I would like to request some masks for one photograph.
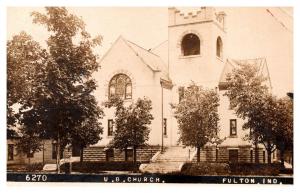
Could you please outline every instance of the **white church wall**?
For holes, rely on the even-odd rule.
[[[219,122],[220,129],[219,133],[219,137],[223,139],[224,138],[233,137],[237,139],[241,142],[241,144],[245,143],[244,139],[245,135],[249,133],[249,130],[243,130],[242,127],[244,123],[244,120],[240,118],[238,118],[234,110],[230,109],[229,106],[229,98],[226,96],[224,96],[225,90],[221,90],[220,92],[219,90],[220,104],[220,105],[218,109],[220,121]],[[230,119],[236,119],[237,125],[237,135],[235,136],[230,136]]]
[[[109,82],[114,75],[121,73],[125,74],[131,78],[132,84],[132,99],[127,99],[128,102],[136,101],[138,98],[142,98],[145,96],[152,100],[153,109],[152,112],[154,119],[152,122],[151,127],[150,139],[149,143],[154,144],[158,144],[159,142],[157,135],[161,134],[157,131],[161,126],[161,120],[159,115],[161,114],[160,101],[160,89],[159,78],[148,66],[144,64],[140,58],[135,55],[135,54],[120,37],[111,49],[101,62],[101,69],[93,75],[99,84],[95,92],[95,95],[98,101],[99,105],[108,100],[108,90]],[[96,144],[98,146],[106,146],[113,137],[108,135],[108,131],[107,124],[108,119],[113,119],[114,115],[114,110],[105,108],[104,109],[105,116],[101,121],[105,130],[101,136],[103,139]]]

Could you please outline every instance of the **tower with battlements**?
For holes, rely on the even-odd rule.
[[[174,83],[178,86],[188,86],[192,81],[205,87],[216,87],[218,83],[221,72],[224,66],[224,61],[226,54],[225,50],[226,42],[226,16],[224,12],[217,12],[215,8],[207,7],[202,7],[193,12],[183,13],[175,8],[169,8],[168,12],[169,14],[168,32],[169,40],[168,44],[169,56],[169,61],[168,65],[170,74]]]

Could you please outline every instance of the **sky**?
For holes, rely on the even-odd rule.
[[[274,94],[281,97],[286,95],[287,92],[293,91],[293,9],[288,7],[273,7],[269,8],[263,7],[236,7],[232,8],[228,7],[217,7],[217,11],[223,11],[226,13],[227,43],[223,48],[228,50],[226,58],[242,59],[246,59],[262,57],[266,58],[270,74]],[[86,29],[92,36],[101,35],[103,36],[102,46],[96,49],[97,55],[103,56],[117,38],[121,35],[125,38],[147,49],[153,48],[168,39],[168,7],[68,7],[69,11],[81,17],[86,24]],[[39,11],[43,13],[44,9],[39,7],[7,7],[7,37],[8,39],[22,31],[29,33],[37,41],[46,47],[47,31],[43,26],[32,24],[32,19],[30,15],[31,11]],[[183,12],[194,11],[198,8],[179,8]]]

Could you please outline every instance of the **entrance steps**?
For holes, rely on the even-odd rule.
[[[165,173],[180,172],[182,167],[185,162],[187,162],[191,161],[195,154],[195,149],[185,148],[181,146],[171,146],[173,147],[168,147],[164,150],[166,151],[161,152],[153,158],[149,164],[141,164],[140,169],[141,172],[146,173]]]

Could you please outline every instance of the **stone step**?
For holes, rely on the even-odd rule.
[[[157,157],[152,163],[148,164],[142,164],[139,169],[143,172],[154,173],[167,173],[178,172],[180,171],[182,166],[185,162],[189,161],[189,157],[192,156],[194,151],[187,149],[189,148],[177,147],[167,147],[164,152],[157,155]]]

